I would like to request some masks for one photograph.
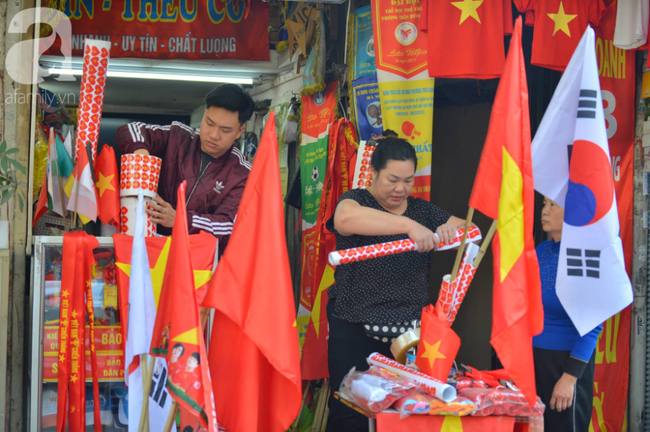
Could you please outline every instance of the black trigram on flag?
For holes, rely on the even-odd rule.
[[[586,250],[567,248],[567,272],[568,276],[587,277],[600,278],[600,251],[596,250],[592,250],[584,249]]]
[[[594,119],[596,118],[597,96],[597,91],[593,90],[581,89],[580,94],[578,110],[577,115],[578,118],[585,118]]]

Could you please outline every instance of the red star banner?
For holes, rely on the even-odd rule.
[[[493,432],[513,432],[515,429],[515,419],[511,417],[490,416],[484,417],[429,416],[421,416],[415,415],[402,419],[398,413],[377,413],[377,432],[484,432],[488,431]]]
[[[534,195],[532,170],[528,94],[523,53],[521,45],[522,21],[521,16],[516,22],[503,74],[501,78],[494,103],[488,132],[469,204],[497,222],[497,232],[492,243],[494,258],[493,311],[491,344],[495,349],[499,358],[529,402],[532,407],[537,401],[532,346],[532,337],[543,330],[543,314],[539,268],[532,235],[534,219]]]
[[[436,313],[433,304],[423,308],[421,320],[421,334],[417,352],[416,363],[420,371],[441,381],[446,382],[460,346],[460,339],[454,331],[450,328],[446,318],[439,318]]]
[[[424,5],[425,25],[423,29],[428,35],[428,68],[429,76],[439,78],[465,78],[486,79],[500,77],[505,61],[504,35],[512,33],[512,12],[510,0],[494,1],[472,0],[457,1],[441,0],[425,0]],[[464,52],[464,56],[458,56],[457,52]]]
[[[58,385],[57,432],[64,432],[66,428],[66,412],[69,420],[69,431],[74,432],[84,431],[86,423],[85,392],[85,337],[86,311],[89,310],[91,351],[93,383],[95,431],[101,431],[100,407],[98,389],[97,364],[94,342],[94,318],[92,310],[91,268],[94,263],[93,249],[99,246],[97,239],[81,231],[65,233],[63,244],[63,264],[61,286],[61,303],[59,321],[59,362]]]
[[[284,432],[289,428],[300,410],[302,395],[296,316],[285,234],[279,170],[278,148],[275,127],[275,114],[271,112],[259,145],[257,154],[244,191],[238,213],[238,219],[227,248],[211,282],[210,289],[203,306],[216,308],[210,346],[210,365],[220,421],[229,432]]]

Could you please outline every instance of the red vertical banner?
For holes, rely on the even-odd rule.
[[[631,277],[633,246],[633,170],[635,111],[635,52],[620,49],[612,45],[616,21],[617,0],[611,0],[600,26],[596,30],[596,51],[612,165],[612,174],[614,179],[621,232],[627,272]],[[592,421],[590,432],[623,431],[626,424],[625,419],[628,393],[631,313],[629,307],[605,322],[596,347],[596,359]]]

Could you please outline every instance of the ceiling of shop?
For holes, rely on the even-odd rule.
[[[118,78],[107,78],[106,90],[104,102],[104,112],[139,113],[190,113],[202,104],[205,94],[218,84],[213,83],[191,82]],[[41,86],[57,95],[66,106],[77,106],[79,98],[80,86],[80,76],[76,82],[61,82],[48,78]]]
[[[213,83],[124,78],[109,77],[107,81],[104,108],[105,113],[188,114],[202,105],[205,94],[219,84]],[[152,73],[173,73],[180,72],[204,75],[218,75],[269,80],[284,72],[291,70],[293,65],[288,58],[288,50],[279,55],[272,49],[269,62],[231,61],[209,62],[137,60],[127,59],[111,59],[109,69],[126,67]],[[66,106],[78,106],[81,77],[77,76],[77,81],[58,81],[49,76],[40,86],[55,93]],[[61,68],[61,57],[42,56],[41,61],[42,67]],[[81,68],[81,59],[73,58],[72,68]]]

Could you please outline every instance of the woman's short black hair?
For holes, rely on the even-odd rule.
[[[414,164],[415,170],[417,170],[417,155],[412,145],[403,139],[391,136],[384,139],[380,140],[372,156],[371,165],[378,173],[385,168],[388,162],[392,160],[403,161],[411,160]]]
[[[205,97],[205,108],[208,109],[212,107],[222,108],[232,112],[237,112],[239,116],[239,123],[242,125],[247,122],[251,118],[254,111],[254,103],[251,97],[239,86],[235,84],[223,84],[211,90]]]

